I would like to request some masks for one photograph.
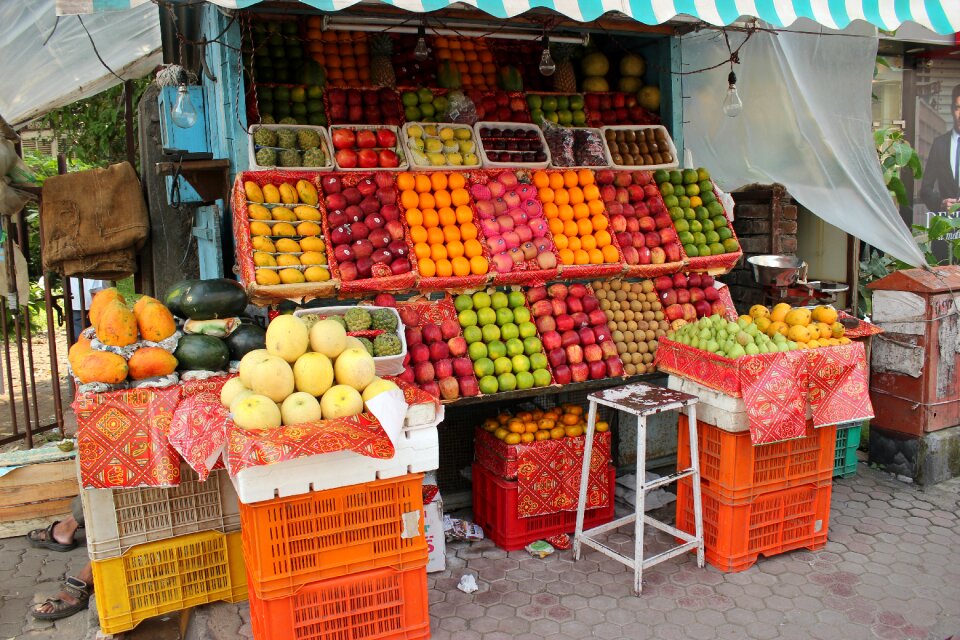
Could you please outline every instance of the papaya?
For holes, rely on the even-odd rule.
[[[112,287],[100,291],[93,297],[88,311],[91,324],[96,328],[103,311],[110,302],[117,301],[125,304],[125,300],[116,288]]]
[[[135,351],[128,362],[129,375],[130,379],[139,380],[154,377],[161,377],[171,374],[177,369],[178,361],[174,356],[162,348],[156,347],[144,347]]]
[[[81,358],[74,368],[74,374],[83,385],[94,382],[100,382],[110,384],[118,384],[126,379],[128,372],[128,366],[126,361],[122,356],[109,352],[92,350]]]
[[[72,345],[68,351],[68,361],[73,369],[77,367],[79,362],[83,356],[92,351],[92,340],[81,335],[76,342]]]
[[[106,305],[99,318],[99,322],[96,326],[97,338],[106,345],[117,347],[127,346],[136,342],[138,333],[136,317],[132,311],[123,303],[118,300],[113,300]]]
[[[439,67],[437,74],[438,83],[441,88],[450,89],[460,89],[462,84],[459,70],[452,64],[450,60],[444,60]]]
[[[498,83],[501,89],[508,92],[523,92],[523,79],[517,68],[510,65],[508,65],[501,68],[498,73]]]
[[[172,314],[167,307],[155,299],[144,297],[148,301],[144,303],[142,298],[134,307],[134,313],[141,338],[153,342],[158,342],[172,336],[176,330],[176,322]]]

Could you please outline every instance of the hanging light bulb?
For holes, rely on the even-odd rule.
[[[414,58],[419,61],[426,60],[429,56],[429,49],[426,42],[425,35],[425,27],[421,25],[418,31],[418,39],[414,51]]]
[[[741,112],[743,108],[743,103],[738,93],[736,85],[736,75],[732,70],[728,77],[728,89],[722,105],[722,109],[725,115],[732,118],[738,116]]]
[[[178,89],[176,100],[171,111],[171,119],[175,125],[181,128],[187,129],[193,126],[197,121],[198,115],[196,110],[189,95],[186,84],[181,84]]]
[[[539,66],[539,70],[543,76],[552,76],[557,68],[551,54],[549,46],[549,37],[545,35],[543,38],[543,46],[544,46]]]

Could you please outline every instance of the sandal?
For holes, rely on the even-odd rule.
[[[63,552],[71,551],[77,547],[77,543],[74,539],[69,543],[61,543],[57,541],[54,536],[54,528],[60,521],[55,521],[44,529],[36,529],[29,532],[26,537],[31,545],[36,548],[46,548],[54,551]]]
[[[71,603],[57,597],[48,598],[44,603],[34,606],[31,610],[31,615],[38,620],[54,621],[68,617],[88,607],[91,593],[91,589],[88,584],[72,576],[68,576],[62,584],[62,592],[74,598],[77,602]],[[51,605],[52,611],[38,611],[38,609],[47,605]]]

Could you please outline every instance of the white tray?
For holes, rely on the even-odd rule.
[[[618,169],[643,170],[674,169],[680,166],[676,148],[672,139],[669,133],[663,125],[618,125],[601,127],[603,142],[603,146],[607,161],[611,167]],[[621,165],[613,163],[612,159],[612,155],[607,144],[605,135],[608,130],[617,131],[622,131],[631,130],[636,131],[648,129],[662,129],[674,159],[672,163],[649,165]]]
[[[480,143],[478,138],[472,127],[469,125],[453,123],[440,123],[406,122],[402,128],[405,149],[408,153],[410,148],[408,142],[411,138],[408,133],[408,128],[412,125],[417,125],[423,127],[427,126],[448,127],[454,129],[467,129],[471,130],[471,139],[475,144],[476,149],[475,154],[481,160],[480,149]],[[417,169],[427,169],[439,171],[450,171],[476,169],[482,167],[482,160],[475,164],[452,165],[448,164],[443,165],[421,164],[416,161],[411,153],[409,156],[409,163],[412,168]]]
[[[363,124],[349,125],[331,125],[329,128],[329,134],[331,141],[332,159],[336,167],[336,171],[347,172],[403,171],[409,170],[409,162],[404,143],[404,137],[399,127],[392,125],[367,125]],[[397,143],[394,149],[400,160],[398,167],[392,168],[376,167],[366,168],[362,167],[348,168],[342,167],[337,164],[334,156],[336,152],[332,145],[332,134],[335,129],[350,129],[356,131],[366,129],[376,130],[381,129],[390,129],[396,135]],[[353,150],[359,152],[358,147]]]
[[[250,467],[230,475],[241,503],[248,504],[284,497],[331,489],[383,479],[393,478],[408,474],[436,470],[439,466],[439,440],[436,425],[431,427],[402,432],[397,440],[395,456],[388,460],[370,458],[350,451],[345,451],[298,458],[274,464]]]
[[[396,309],[389,307],[380,307],[363,305],[363,309],[369,312],[381,309],[387,309],[397,316],[398,323],[397,328],[397,335],[401,342],[402,348],[400,354],[389,356],[374,357],[377,377],[400,375],[404,371],[403,361],[407,353],[404,326]],[[354,307],[350,306],[328,306],[294,310],[294,316],[299,316],[315,314],[327,316],[336,315],[341,316]]]
[[[585,127],[563,127],[563,129],[570,132],[574,132],[578,130],[585,130],[595,132],[599,137],[604,148],[604,160],[605,164],[599,165],[577,165],[567,166],[559,165],[554,162],[551,154],[550,168],[575,170],[584,169],[601,169],[610,168],[609,162],[603,139],[603,134],[599,128]]]
[[[480,121],[474,124],[474,135],[480,151],[480,158],[485,168],[504,168],[545,169],[550,165],[551,159],[550,151],[540,127],[534,124],[486,121]],[[528,163],[522,162],[510,162],[506,163],[490,161],[486,153],[480,134],[480,128],[500,128],[519,129],[536,132],[548,160],[541,162]]]
[[[249,139],[248,154],[250,170],[267,170],[271,169],[290,170],[317,170],[321,171],[334,169],[333,153],[333,148],[326,128],[321,126],[303,125],[280,125],[276,124],[264,125],[257,124],[249,128]],[[315,130],[321,137],[321,146],[324,150],[328,160],[327,164],[320,166],[284,167],[259,165],[256,161],[256,147],[253,135],[260,128],[265,128],[269,130],[291,129],[296,130],[306,129]]]

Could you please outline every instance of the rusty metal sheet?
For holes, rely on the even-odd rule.
[[[897,271],[885,277],[868,284],[869,288],[875,290],[885,290],[908,291],[919,293],[940,293],[950,291],[956,291],[960,294],[960,265],[949,265],[927,269],[910,269]]]

